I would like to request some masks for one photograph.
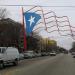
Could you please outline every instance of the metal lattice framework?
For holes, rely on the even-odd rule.
[[[69,35],[69,36],[72,36],[74,38],[75,35],[74,34],[75,31],[73,30],[75,27],[72,26],[70,23],[68,16],[61,16],[61,17],[58,17],[54,11],[50,11],[50,12],[44,13],[43,8],[41,6],[35,6],[30,9],[28,11],[25,12],[30,12],[30,11],[33,11],[33,12],[38,13],[41,15],[42,19],[39,23],[37,23],[37,28],[36,28],[33,30],[35,33],[37,30],[41,29],[41,30],[43,29],[46,30],[48,33],[52,33],[52,32],[58,32],[60,36],[68,36]],[[51,30],[51,28],[53,28],[54,27],[54,30]],[[69,32],[65,34],[62,34],[62,33]],[[59,20],[64,18],[64,20]],[[53,21],[52,18],[54,18]],[[51,13],[52,15],[50,15]],[[47,17],[46,15],[48,15]],[[50,21],[49,19],[51,19]],[[49,21],[47,21],[48,19]],[[54,25],[53,23],[55,23]],[[50,32],[49,30],[51,30]],[[36,9],[34,10],[34,9]],[[66,24],[66,23],[68,23]],[[57,28],[55,29],[55,28]],[[72,28],[74,28],[72,29]],[[40,25],[40,26],[39,26]],[[36,27],[36,26],[35,26]],[[67,29],[68,28],[68,29]]]

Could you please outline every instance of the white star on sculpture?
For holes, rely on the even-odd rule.
[[[36,18],[31,16],[29,20],[27,20],[31,23],[30,24],[31,27],[32,23],[35,23],[34,19]]]

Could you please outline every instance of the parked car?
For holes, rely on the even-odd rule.
[[[73,58],[75,58],[75,55],[73,55]]]
[[[34,55],[35,53],[35,57],[40,57],[41,55],[41,53],[36,53],[35,51]]]
[[[22,53],[19,54],[19,59],[22,60],[24,59],[24,54]]]
[[[75,57],[75,52],[72,52],[71,54],[73,57],[74,59]]]
[[[18,65],[19,57],[19,53],[17,48],[11,47],[0,47],[0,67],[1,69],[4,68],[5,64],[13,63],[13,65]]]
[[[73,55],[75,55],[75,52],[70,53]]]
[[[50,56],[56,56],[56,52],[50,52]]]
[[[35,57],[34,51],[26,51],[24,54],[24,58],[31,58]]]
[[[41,55],[43,56],[47,56],[50,55],[46,52],[41,52]]]
[[[41,52],[41,56],[46,56],[46,53],[45,52]]]

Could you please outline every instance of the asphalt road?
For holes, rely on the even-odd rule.
[[[71,58],[73,57],[69,54],[59,54],[59,55],[52,57],[50,56],[38,58],[30,59],[28,59],[20,61],[19,65],[17,67],[13,67],[13,66],[5,68],[4,70],[0,70],[0,75],[75,75],[75,58]]]

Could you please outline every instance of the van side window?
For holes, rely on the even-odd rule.
[[[4,53],[6,49],[4,48],[2,48],[2,53]]]
[[[0,49],[0,53],[2,53],[1,48]]]

